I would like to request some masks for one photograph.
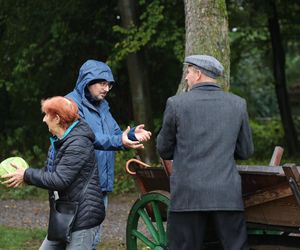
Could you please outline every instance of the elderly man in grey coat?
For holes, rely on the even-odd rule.
[[[214,224],[219,239],[226,250],[240,250],[248,249],[246,225],[243,212],[244,208],[242,198],[241,179],[235,163],[235,159],[247,159],[253,152],[253,146],[251,132],[249,125],[246,101],[240,97],[223,91],[217,83],[217,78],[223,74],[223,66],[216,58],[205,55],[193,55],[185,58],[185,63],[188,64],[186,79],[189,91],[180,95],[170,97],[167,101],[162,128],[157,138],[157,149],[162,159],[173,160],[173,170],[170,178],[171,198],[170,210],[168,220],[168,233],[170,250],[198,250],[202,248],[205,229],[208,221]]]

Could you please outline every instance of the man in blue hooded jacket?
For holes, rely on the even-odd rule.
[[[119,126],[112,116],[109,110],[109,105],[105,98],[115,82],[113,76],[112,72],[108,65],[102,62],[94,60],[88,60],[81,66],[76,84],[75,89],[67,95],[67,97],[73,99],[77,104],[79,108],[79,114],[89,125],[95,134],[95,140],[94,145],[98,164],[101,187],[106,205],[107,207],[107,192],[113,192],[115,151],[118,150],[123,150],[126,148],[139,149],[143,148],[143,144],[141,142],[149,140],[152,132],[145,130],[143,124],[131,129],[128,127],[123,133]]]

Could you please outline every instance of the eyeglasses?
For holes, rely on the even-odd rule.
[[[107,86],[109,90],[111,90],[113,86],[113,84],[109,82],[105,81],[101,82],[98,83],[102,86],[100,87],[106,88]]]

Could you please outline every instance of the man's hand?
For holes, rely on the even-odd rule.
[[[144,147],[144,145],[139,142],[141,141],[133,141],[128,138],[128,134],[130,130],[130,129],[129,125],[126,130],[122,133],[122,142],[124,146],[124,147],[134,149],[143,149]]]
[[[1,177],[7,180],[1,183],[6,184],[7,187],[11,187],[15,188],[19,186],[24,183],[24,179],[23,181],[25,171],[26,170],[21,167],[16,166],[18,165],[12,164],[10,165],[16,168],[16,172],[9,174],[4,175]]]
[[[144,129],[144,124],[139,124],[141,125],[138,125],[135,129],[134,133],[136,138],[139,142],[147,141],[149,140],[151,136],[151,132]]]

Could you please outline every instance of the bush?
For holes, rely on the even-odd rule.
[[[253,158],[260,159],[270,159],[274,150],[275,146],[284,146],[284,134],[280,119],[274,118],[269,118],[271,119],[257,120],[250,120],[250,124],[252,131],[254,147],[255,152],[254,153]]]
[[[137,155],[135,150],[129,150],[127,151],[119,151],[116,153],[115,168],[114,192],[115,194],[124,193],[135,191],[135,185],[134,178],[128,174],[127,174],[125,169],[126,163],[129,159],[133,158]]]
[[[254,146],[254,154],[251,158],[246,161],[238,161],[238,164],[249,165],[268,165],[271,159],[275,146],[282,146],[285,150],[281,162],[282,165],[286,163],[295,163],[296,165],[300,165],[300,160],[299,156],[294,157],[289,156],[286,149],[286,145],[284,141],[284,133],[280,118],[269,118],[267,119],[251,120],[250,124],[252,131]],[[300,116],[294,118],[294,123],[299,136],[300,132]],[[298,140],[300,139],[298,135]]]

